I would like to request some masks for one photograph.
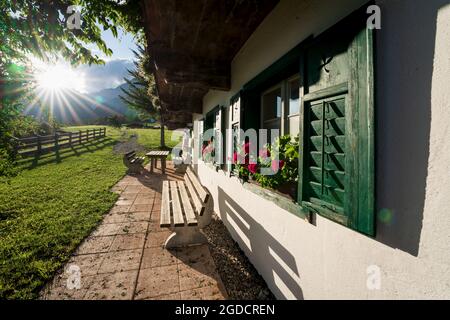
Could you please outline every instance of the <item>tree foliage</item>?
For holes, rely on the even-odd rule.
[[[138,0],[128,0],[124,1],[106,0],[3,0],[0,4],[0,45],[1,59],[8,60],[8,58],[22,58],[27,54],[32,54],[44,60],[58,56],[74,63],[98,64],[103,62],[99,56],[87,47],[92,43],[99,48],[107,57],[113,53],[101,37],[101,28],[112,31],[113,35],[117,36],[119,26],[130,32],[138,33],[142,25]],[[78,6],[81,18],[81,29],[70,29],[67,23],[73,12],[68,13],[68,8],[73,5]]]
[[[135,58],[133,70],[128,69],[129,78],[124,79],[128,85],[128,88],[121,88],[123,95],[120,95],[121,100],[140,113],[142,117],[149,116],[160,121],[161,127],[161,146],[165,146],[164,135],[164,111],[159,101],[155,79],[153,73],[150,56],[142,46],[139,46],[137,51],[133,51]]]
[[[124,79],[129,87],[127,88],[121,88],[123,95],[120,95],[121,100],[137,111],[143,113],[156,117],[159,113],[160,106],[157,94],[155,80],[149,69],[149,57],[144,48],[139,46],[137,51],[133,51],[136,59],[134,62],[134,69],[127,69],[129,77]]]
[[[11,156],[11,138],[15,120],[19,119],[22,111],[23,97],[27,95],[27,90],[32,92],[33,85],[29,61],[30,56],[34,56],[48,63],[63,59],[75,65],[80,64],[104,64],[101,55],[110,56],[112,51],[102,38],[102,30],[109,30],[117,37],[119,27],[138,36],[142,33],[142,20],[140,4],[140,0],[0,0],[0,148],[1,160]],[[67,23],[74,15],[73,6],[77,6],[81,23],[80,28],[73,28]]]

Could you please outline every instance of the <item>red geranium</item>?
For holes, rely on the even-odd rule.
[[[233,154],[233,163],[236,164],[238,160],[238,155],[235,151]]]
[[[256,174],[258,169],[258,165],[255,163],[250,164],[248,165],[248,169],[252,174]]]

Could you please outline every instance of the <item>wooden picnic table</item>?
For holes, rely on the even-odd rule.
[[[152,174],[153,172],[154,167],[157,168],[157,160],[160,159],[161,163],[162,174],[163,173],[165,173],[166,165],[166,160],[170,152],[168,151],[164,151],[156,150],[155,151],[151,151],[145,155],[150,158],[150,164],[151,162],[150,171]]]

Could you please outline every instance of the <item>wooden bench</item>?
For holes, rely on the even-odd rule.
[[[145,157],[137,157],[135,151],[132,151],[125,154],[123,160],[124,165],[128,168],[128,172],[127,173],[131,174],[142,173],[144,169],[143,164],[144,160],[145,162]]]
[[[166,241],[164,247],[171,248],[206,243],[208,239],[199,231],[211,222],[213,207],[212,198],[201,184],[191,167],[188,167],[184,176],[184,181],[163,181],[160,226],[170,228],[173,232]]]

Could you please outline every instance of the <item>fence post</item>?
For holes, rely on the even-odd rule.
[[[69,146],[72,147],[72,132],[69,132]]]
[[[107,136],[106,135],[106,127],[104,127],[103,130],[103,137]]]
[[[37,136],[37,153],[40,157],[42,150],[41,137],[38,133],[36,136]]]
[[[59,151],[59,140],[58,142],[59,138],[57,132],[55,132],[54,137],[55,142],[54,140],[54,142],[55,152]]]

